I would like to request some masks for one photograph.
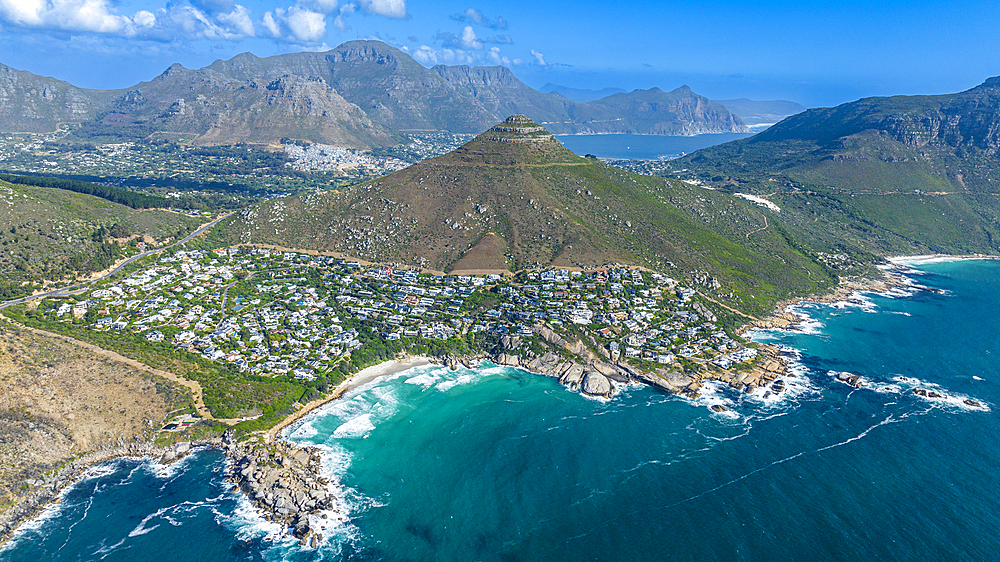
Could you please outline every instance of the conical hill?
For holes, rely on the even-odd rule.
[[[814,291],[817,283],[831,282],[830,274],[790,245],[772,216],[745,200],[673,180],[632,174],[590,158],[581,158],[566,149],[544,129],[523,116],[512,116],[453,152],[345,189],[266,201],[239,214],[228,226],[232,241],[325,251],[374,262],[396,262],[441,271],[507,271],[554,266],[592,267],[612,263],[643,265],[683,277],[694,271],[731,279],[736,286],[761,287],[785,297],[791,288]]]

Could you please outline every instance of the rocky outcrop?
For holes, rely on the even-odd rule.
[[[704,381],[720,381],[738,390],[749,393],[772,384],[780,377],[795,376],[788,369],[778,347],[761,344],[759,357],[752,367],[740,370],[732,369],[726,370],[707,365],[695,372],[687,372],[664,366],[651,371],[643,370],[624,362],[609,362],[591,352],[580,354],[573,360],[553,351],[538,355],[526,350],[518,349],[519,353],[502,352],[487,357],[498,365],[516,367],[544,375],[556,377],[561,384],[588,395],[611,398],[620,386],[633,382],[642,383],[673,394],[680,394],[696,399]],[[534,329],[549,342],[559,345],[568,351],[583,346],[582,342],[570,343],[544,326]],[[780,392],[784,390],[783,384],[773,388],[769,392]]]
[[[595,370],[591,370],[586,373],[583,378],[582,391],[585,394],[607,398],[611,398],[613,394],[613,388],[609,379],[605,376]]]
[[[280,440],[272,444],[248,443],[236,443],[227,436],[223,443],[229,462],[228,477],[253,503],[267,519],[285,525],[289,534],[300,540],[300,544],[316,547],[323,540],[322,532],[329,519],[343,519],[336,498],[331,491],[332,483],[320,475],[321,458],[319,448],[300,448]]]
[[[62,490],[80,480],[94,465],[117,458],[143,458],[160,459],[160,462],[174,462],[183,458],[199,447],[216,446],[219,442],[216,438],[192,443],[187,442],[175,444],[163,450],[151,442],[136,442],[127,444],[120,440],[116,446],[110,446],[96,452],[81,456],[38,480],[29,482],[34,488],[29,494],[21,498],[17,504],[0,515],[0,545],[4,544],[21,524],[36,516],[49,504],[58,501],[58,497]]]

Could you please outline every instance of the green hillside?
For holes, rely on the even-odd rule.
[[[6,299],[30,292],[32,286],[42,280],[57,280],[105,269],[128,252],[136,252],[135,244],[144,236],[152,237],[151,243],[160,243],[189,233],[200,224],[201,219],[163,210],[138,210],[94,196],[61,189],[0,182],[0,266],[0,298]]]
[[[706,149],[672,162],[672,177],[699,179],[714,188],[763,196],[779,206],[783,220],[802,235],[807,243],[822,250],[844,245],[877,254],[999,252],[1000,243],[1000,79],[994,78],[975,88],[958,94],[864,99],[832,108],[812,109],[789,118],[754,137]]]
[[[697,276],[718,278],[722,284],[711,292],[742,310],[763,313],[778,299],[828,288],[835,282],[835,272],[820,264],[785,228],[745,200],[673,180],[632,174],[568,151],[541,127],[521,116],[514,116],[453,152],[381,178],[341,190],[270,200],[242,212],[224,226],[230,243],[258,243],[337,252],[344,255],[378,262],[392,261],[447,271],[512,270],[551,266],[593,267],[611,263],[637,263],[686,279]]]

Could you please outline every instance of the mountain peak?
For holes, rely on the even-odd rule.
[[[511,143],[518,144],[533,143],[559,145],[552,134],[525,115],[517,114],[508,117],[502,122],[489,129],[478,138],[484,141],[499,143]]]
[[[175,74],[189,70],[179,63],[173,63],[162,73],[156,78],[162,79],[177,75]]]
[[[438,158],[445,160],[457,159],[467,164],[488,165],[504,165],[543,164],[577,162],[583,160],[567,149],[551,134],[543,127],[525,115],[515,114],[489,129],[455,151]]]

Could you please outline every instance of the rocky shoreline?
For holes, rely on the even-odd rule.
[[[322,543],[325,531],[347,519],[338,498],[339,486],[321,475],[321,451],[315,447],[301,448],[283,439],[257,437],[250,441],[236,442],[228,432],[222,438],[175,444],[163,449],[149,442],[123,443],[75,459],[42,480],[28,483],[36,487],[15,506],[0,514],[0,545],[6,544],[21,524],[38,516],[47,506],[58,501],[63,490],[81,479],[94,465],[117,458],[149,458],[165,464],[178,461],[199,447],[209,446],[222,449],[227,457],[227,479],[233,483],[232,491],[245,494],[264,519],[283,525],[285,535],[298,539],[301,545],[315,547]],[[532,330],[553,347],[567,352],[546,351],[540,354],[533,352],[516,336],[504,337],[501,352],[460,357],[426,358],[431,362],[445,365],[454,370],[462,366],[475,369],[482,360],[556,378],[560,383],[589,396],[611,399],[623,384],[639,383],[693,399],[698,397],[701,386],[708,381],[718,381],[749,394],[760,388],[776,393],[784,391],[784,382],[780,378],[793,376],[778,346],[760,344],[758,359],[754,367],[741,370],[716,368],[708,364],[694,372],[684,372],[664,367],[648,372],[595,353],[583,341],[569,342],[544,325]],[[755,329],[794,329],[806,320],[788,309],[804,303],[828,303],[856,300],[859,292],[888,293],[893,291],[934,290],[914,283],[905,277],[900,266],[888,266],[883,269],[883,278],[846,280],[831,294],[793,299],[779,303],[773,315],[763,320],[750,322],[737,330],[740,335]],[[350,386],[316,404],[320,405],[340,396]],[[296,413],[296,420],[315,408],[309,408]],[[715,405],[712,411],[725,411],[725,406]],[[845,381],[859,386],[859,381]]]
[[[316,548],[323,540],[323,533],[329,526],[345,520],[336,493],[336,484],[321,475],[321,454],[318,448],[301,448],[281,439],[269,444],[261,442],[235,442],[228,433],[223,439],[223,448],[229,461],[227,478],[234,483],[233,491],[240,491],[248,498],[266,520],[281,524],[285,529],[285,535],[299,539],[301,545]]]
[[[849,302],[857,300],[858,293],[871,293],[882,294],[903,291],[923,290],[940,293],[940,290],[914,283],[901,272],[906,267],[893,264],[881,269],[883,277],[879,279],[846,279],[841,282],[834,292],[822,295],[799,297],[780,302],[776,305],[774,314],[763,320],[750,322],[739,329],[738,334],[742,335],[751,330],[758,329],[794,329],[802,325],[805,318],[788,310],[795,306],[807,303],[828,304],[839,302]]]
[[[663,367],[648,373],[624,362],[615,362],[606,357],[595,354],[581,340],[571,344],[548,328],[535,326],[534,331],[549,342],[583,359],[583,362],[568,359],[551,350],[540,355],[523,348],[518,337],[504,338],[503,344],[507,351],[485,356],[497,365],[516,367],[540,374],[554,377],[571,389],[593,397],[612,398],[620,385],[639,383],[693,399],[698,398],[700,389],[706,381],[721,381],[740,391],[751,393],[758,388],[768,387],[780,376],[792,376],[778,346],[759,345],[759,359],[753,368],[742,370],[716,368],[707,364],[695,372],[685,372]],[[773,392],[782,392],[783,384],[781,389],[775,388]],[[456,360],[452,359],[450,364],[454,367]]]
[[[0,546],[6,544],[22,524],[39,516],[49,506],[60,501],[60,496],[65,489],[81,480],[91,468],[98,464],[118,458],[138,458],[157,459],[164,464],[180,460],[197,447],[216,446],[221,442],[216,439],[179,443],[162,449],[151,442],[138,442],[127,444],[121,440],[115,445],[74,459],[51,474],[45,475],[43,479],[27,483],[36,487],[21,499],[18,503],[0,515]]]

